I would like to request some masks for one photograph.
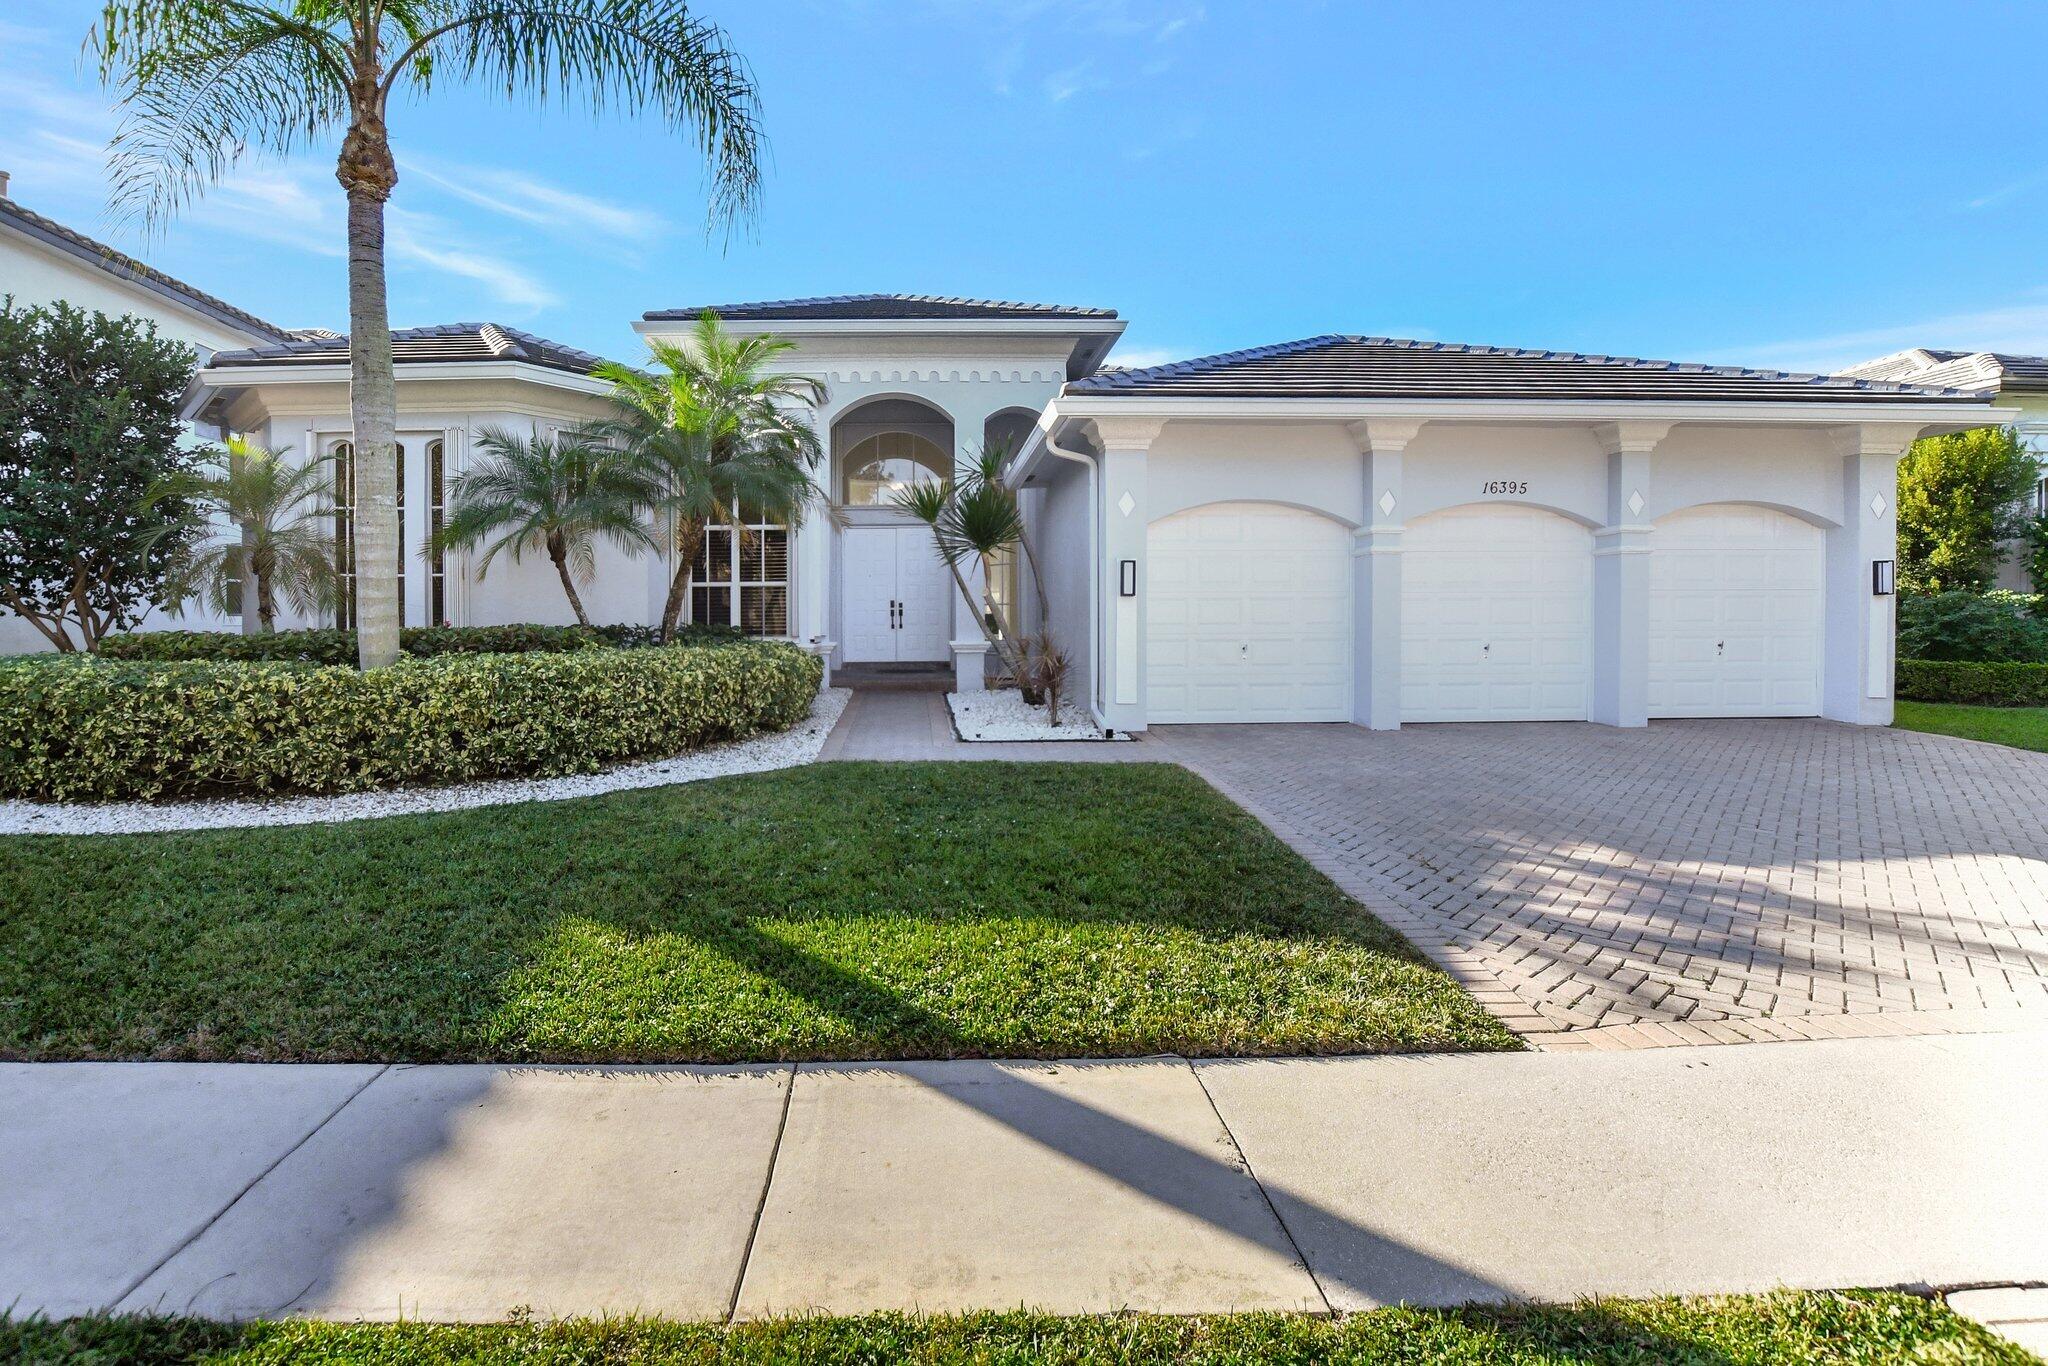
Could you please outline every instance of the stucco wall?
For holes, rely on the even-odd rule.
[[[1088,469],[1067,460],[1053,460],[1038,485],[1041,514],[1032,530],[1046,585],[1051,631],[1070,656],[1070,686],[1078,695],[1088,692],[1096,646],[1090,627],[1090,489]]]

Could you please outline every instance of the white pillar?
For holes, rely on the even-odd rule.
[[[825,452],[815,478],[825,496],[813,499],[800,528],[794,534],[791,550],[794,575],[791,632],[798,642],[823,654],[829,666],[833,648],[830,594],[834,528],[829,505],[838,495],[831,430],[840,406],[827,401],[808,416]]]
[[[979,620],[983,601],[984,577],[980,565],[970,559],[958,567],[974,600],[972,605],[954,591],[954,614],[951,646],[955,670],[955,690],[962,692],[985,691],[987,662],[990,647]],[[1000,407],[949,405],[947,412],[953,424],[956,485],[977,460],[984,440],[987,418]]]
[[[1349,430],[1361,455],[1364,516],[1353,537],[1354,620],[1353,722],[1377,730],[1396,730],[1400,727],[1402,606],[1401,539],[1405,518],[1403,476],[1405,449],[1425,424],[1417,421],[1373,419],[1350,424]]]
[[[1146,630],[1148,501],[1146,487],[1149,450],[1165,423],[1158,420],[1105,419],[1096,423],[1103,450],[1100,486],[1103,565],[1100,580],[1103,596],[1103,722],[1117,731],[1140,731],[1146,728],[1145,634]]]
[[[1673,424],[1652,422],[1621,422],[1597,426],[1593,432],[1607,456],[1605,522],[1594,534],[1594,682],[1591,720],[1618,728],[1647,726],[1647,684],[1649,641],[1649,587],[1652,526],[1642,519],[1649,497],[1651,455]]]
[[[1895,598],[1874,593],[1874,564],[1896,559],[1896,499],[1898,458],[1918,435],[1918,427],[1896,424],[1865,424],[1837,429],[1835,437],[1841,460],[1841,524],[1828,532],[1823,715],[1836,721],[1887,726],[1893,719]]]

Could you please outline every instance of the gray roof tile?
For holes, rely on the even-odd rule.
[[[646,321],[693,320],[708,310],[729,321],[898,320],[1115,319],[1116,311],[1108,309],[906,294],[855,294],[779,300],[707,305],[651,311],[643,315]]]
[[[1976,392],[1859,379],[1554,351],[1493,347],[1332,334],[1140,369],[1106,370],[1064,386],[1068,395],[1371,399],[1394,398],[1840,402],[1905,401],[1983,401]]]
[[[391,336],[395,364],[518,361],[578,374],[587,374],[603,362],[601,357],[512,328],[490,323],[462,323],[394,330]],[[258,366],[346,364],[349,359],[348,338],[342,335],[309,328],[280,344],[215,354],[209,368],[234,368]]]

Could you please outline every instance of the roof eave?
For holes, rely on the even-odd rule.
[[[604,395],[611,392],[611,384],[596,377],[528,361],[497,359],[482,361],[399,362],[394,366],[397,380],[506,379],[539,384],[585,394]],[[264,385],[299,383],[348,384],[352,378],[347,361],[315,364],[304,362],[263,365],[206,366],[194,377],[196,386],[216,390],[248,388]]]
[[[158,297],[168,303],[235,332],[274,344],[290,341],[289,332],[252,316],[238,316],[193,293],[178,288],[137,270],[122,260],[88,250],[30,220],[0,211],[0,226],[75,260],[80,261]]]
[[[1091,419],[1123,416],[1196,421],[1353,421],[1377,418],[1548,425],[1570,425],[1635,420],[1739,425],[1819,427],[1879,423],[1917,426],[1924,435],[1967,430],[2010,422],[2019,410],[1992,406],[1981,398],[1831,402],[1466,399],[1383,399],[1232,398],[1080,394],[1059,396],[1046,407],[1038,425],[1005,474],[1006,482],[1017,485],[1030,477],[1043,460],[1047,441],[1065,424]]]

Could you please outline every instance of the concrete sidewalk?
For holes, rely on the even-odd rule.
[[[637,1311],[704,1319],[821,1310],[1037,1306],[1058,1311],[1358,1308],[1381,1303],[1909,1283],[1944,1285],[2048,1279],[2048,1186],[2038,1171],[2048,1120],[2048,1033],[1743,1045],[1639,1052],[1255,1061],[612,1068],[77,1064],[0,1066],[0,1305],[61,1315],[107,1306],[209,1314],[451,1319]]]

